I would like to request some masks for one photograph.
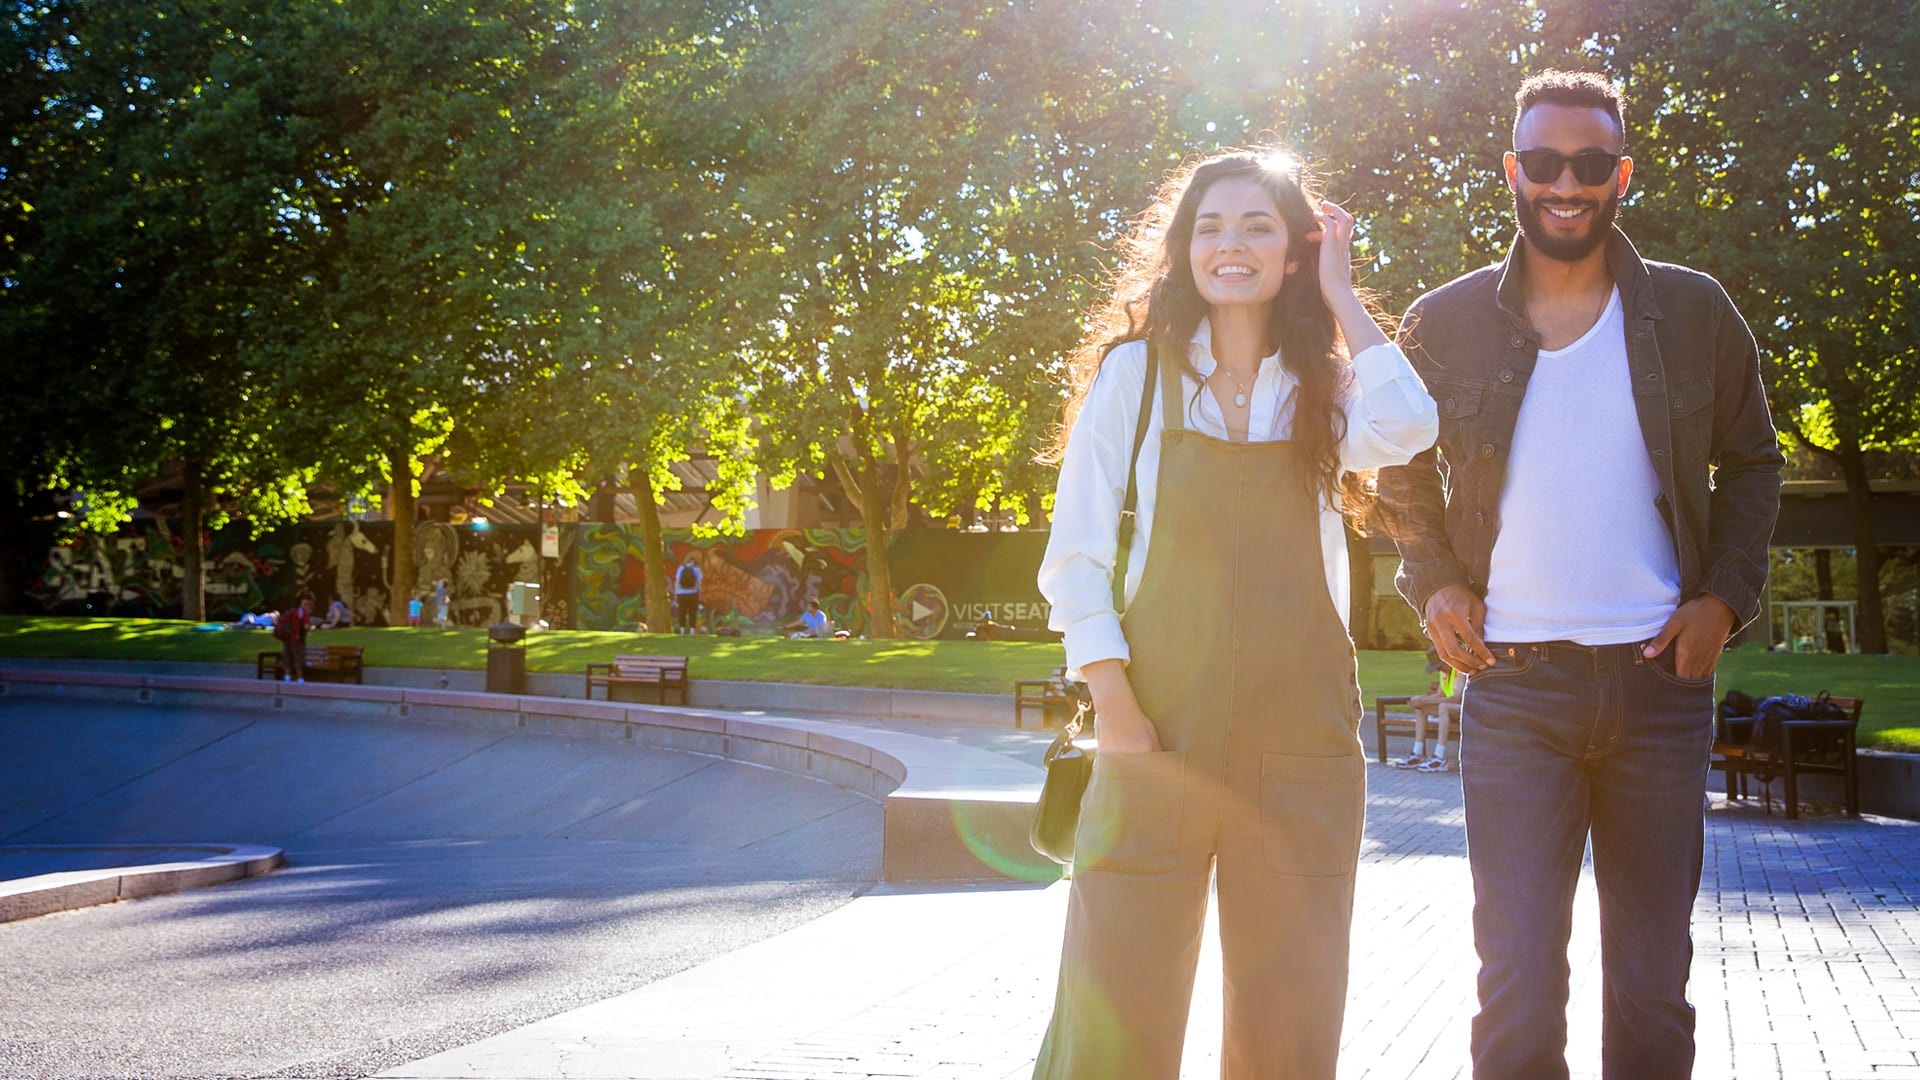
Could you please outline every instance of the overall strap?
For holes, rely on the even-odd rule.
[[[1147,356],[1143,385],[1130,458],[1126,490],[1119,520],[1116,556],[1112,579],[1113,606],[1116,613],[1125,611],[1125,592],[1131,545],[1136,525],[1137,483],[1137,462],[1150,419],[1157,381],[1158,353],[1150,337],[1146,342]]]
[[[1164,402],[1163,411],[1163,431],[1187,429],[1182,364],[1171,362],[1161,366],[1159,374],[1160,392]]]

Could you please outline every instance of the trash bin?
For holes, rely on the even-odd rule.
[[[525,651],[523,645],[526,629],[516,623],[502,622],[487,628],[490,641],[487,666],[486,690],[491,693],[521,694],[525,692]]]

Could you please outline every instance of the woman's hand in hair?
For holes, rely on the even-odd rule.
[[[1316,215],[1317,227],[1306,239],[1319,244],[1317,271],[1323,299],[1339,324],[1351,355],[1389,341],[1356,291],[1353,273],[1352,242],[1356,219],[1344,209],[1331,201],[1323,201]]]

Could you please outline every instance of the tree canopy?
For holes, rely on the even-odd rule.
[[[713,494],[725,528],[742,520],[756,468],[782,483],[802,471],[840,486],[876,540],[900,527],[999,509],[1040,525],[1053,480],[1034,456],[1054,435],[1062,368],[1124,224],[1187,154],[1274,139],[1318,164],[1363,225],[1356,249],[1388,309],[1501,254],[1513,231],[1500,169],[1515,85],[1528,70],[1565,65],[1609,72],[1628,91],[1628,148],[1639,164],[1623,224],[1648,255],[1689,263],[1722,279],[1755,329],[1780,426],[1845,477],[1864,507],[1868,454],[1912,450],[1920,391],[1920,122],[1913,110],[1920,31],[1865,0],[1756,5],[1727,0],[1328,3],[1245,0],[941,4],[571,0],[283,5],[257,0],[37,0],[8,6],[0,73],[0,350],[0,513],[16,522],[51,491],[75,491],[98,525],[124,515],[141,478],[177,469],[210,515],[233,509],[263,520],[305,512],[308,484],[383,499],[407,523],[421,459],[430,454],[482,491],[520,482],[573,501],[616,479],[641,503],[650,596],[665,593],[658,515],[677,462],[704,451],[723,467]],[[870,631],[892,630],[885,543],[870,551]],[[1863,641],[1884,648],[1878,621],[1862,587]],[[1871,522],[1861,517],[1862,582],[1873,575]],[[395,566],[390,606],[403,608],[411,566]]]

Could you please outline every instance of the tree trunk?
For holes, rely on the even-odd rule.
[[[183,463],[183,494],[181,508],[181,537],[184,573],[181,588],[183,619],[201,623],[206,619],[205,596],[205,565],[202,535],[206,512],[206,495],[201,464],[190,459]]]
[[[29,545],[36,539],[44,539],[42,533],[29,534],[29,518],[23,484],[11,476],[0,479],[0,614],[26,614],[26,587],[32,561]]]
[[[1839,456],[1847,491],[1850,522],[1856,553],[1857,646],[1862,653],[1885,654],[1888,650],[1879,579],[1880,562],[1871,511],[1872,494],[1864,454],[1858,447],[1848,446],[1841,449]]]
[[[415,496],[412,490],[414,478],[414,462],[410,453],[404,450],[389,451],[389,465],[391,481],[387,503],[393,523],[391,590],[388,612],[389,626],[408,626],[408,602],[415,592],[417,568],[414,551]],[[429,623],[435,614],[429,610],[422,619],[423,624]]]
[[[891,639],[895,637],[890,569],[887,550],[889,501],[879,492],[879,466],[863,454],[862,469],[864,477],[856,477],[847,463],[836,454],[832,458],[833,469],[847,495],[860,507],[864,529],[868,583],[868,636],[873,639]]]
[[[911,488],[910,460],[912,444],[909,436],[897,435],[893,441],[895,469],[889,507],[889,524],[892,529],[905,529],[909,523],[909,508]]]
[[[636,503],[637,515],[642,535],[646,624],[651,633],[673,633],[671,604],[662,530],[658,506],[649,471],[638,462],[629,466],[629,486]]]
[[[1817,548],[1813,551],[1816,582],[1816,599],[1825,600],[1834,599],[1831,551],[1825,548]],[[1844,631],[1830,620],[1831,611],[1822,608],[1819,614],[1824,633],[1826,650],[1830,652],[1844,652],[1846,647]]]

